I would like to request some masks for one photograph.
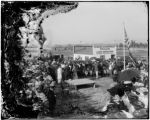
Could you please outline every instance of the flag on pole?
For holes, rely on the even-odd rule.
[[[129,50],[130,46],[131,42],[130,42],[128,37],[127,34],[125,27],[124,25],[124,35],[125,39],[124,40],[126,41],[124,41],[128,48]]]
[[[130,51],[129,49],[129,56],[132,61],[133,61],[134,65],[135,67],[137,63],[135,58],[133,56],[131,52]]]
[[[129,52],[129,56],[133,62],[136,67],[136,63],[137,63],[135,58],[133,56],[129,48],[130,48],[131,42],[130,43],[126,30],[124,25],[124,38],[125,46],[126,44]]]

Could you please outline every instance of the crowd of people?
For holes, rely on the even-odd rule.
[[[114,82],[118,82],[118,77],[119,73],[123,71],[123,61],[121,60],[110,60],[112,59],[107,60],[93,59],[95,60],[83,61],[68,60],[42,59],[36,58],[34,59],[26,60],[26,62],[22,63],[21,67],[24,72],[24,76],[23,76],[26,81],[28,81],[26,86],[24,90],[20,91],[20,100],[16,101],[22,106],[26,106],[29,110],[29,108],[31,109],[30,114],[32,110],[35,112],[31,115],[37,115],[43,116],[48,114],[49,115],[53,115],[53,113],[55,109],[56,102],[56,98],[54,90],[55,87],[58,86],[63,90],[63,82],[67,80],[90,77],[98,78],[108,76],[113,77]],[[132,68],[146,71],[146,66],[145,62],[141,61],[137,62],[140,64],[136,65],[132,62],[127,62],[126,65],[126,69]]]
[[[42,68],[44,68],[46,67],[49,72],[49,76],[50,74],[54,80],[58,82],[67,80],[72,79],[84,78],[89,77],[95,77],[97,78],[102,77],[109,76],[113,77],[114,81],[117,81],[117,77],[120,72],[124,70],[124,66],[123,60],[110,60],[112,59],[106,60],[99,59],[95,60],[84,61],[68,60],[70,61],[65,60],[59,61],[59,59],[56,61],[54,58],[53,60],[49,60],[44,62],[44,63],[42,64],[46,66]],[[147,67],[148,65],[144,62],[146,61],[138,61],[138,64],[135,65],[134,62],[126,62],[126,69],[130,69],[131,68],[139,70],[143,70],[147,72],[148,72]]]

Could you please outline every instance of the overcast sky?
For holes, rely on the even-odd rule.
[[[148,36],[148,23],[147,25],[148,18],[147,9],[144,3],[140,2],[79,2],[79,6],[75,9],[67,13],[62,13],[52,16],[51,16],[44,21],[42,25],[43,25],[44,32],[47,39],[46,43],[44,44],[49,46],[57,44],[68,44],[89,43],[110,43],[119,42],[119,43],[123,41],[123,22],[125,22],[125,25],[128,36],[130,40],[135,40],[139,42],[147,42]]]

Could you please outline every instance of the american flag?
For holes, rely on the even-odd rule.
[[[137,63],[135,58],[133,56],[129,48],[130,48],[131,42],[130,40],[129,42],[129,39],[127,35],[127,33],[124,25],[124,41],[127,47],[129,52],[129,56],[134,63],[135,66],[136,64]]]
[[[130,42],[128,37],[127,34],[125,27],[124,28],[124,37],[125,37],[124,41],[128,48],[129,50],[130,46],[131,42]]]

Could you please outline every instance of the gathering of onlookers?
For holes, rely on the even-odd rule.
[[[46,70],[49,75],[51,75],[54,80],[58,82],[56,83],[61,83],[61,81],[65,81],[65,80],[82,78],[91,77],[95,77],[97,78],[102,77],[109,76],[113,77],[114,81],[116,81],[118,74],[124,70],[123,61],[124,60],[92,60],[86,61],[68,60],[70,61],[65,60],[61,61],[53,59],[52,60],[44,61],[40,60],[39,63],[39,64],[43,70],[43,72]],[[142,61],[138,61],[137,64],[134,64],[134,62],[126,62],[126,69],[134,68],[135,69],[139,70],[143,70],[147,72],[147,65],[146,63]],[[45,67],[46,69],[44,69]]]
[[[106,77],[112,77],[115,82],[118,82],[118,77],[120,73],[124,71],[123,60],[110,60],[112,59],[106,60],[102,60],[98,59],[86,61],[70,60],[65,60],[45,59],[41,59],[37,58],[35,59],[29,60],[24,63],[20,64],[24,72],[24,79],[29,82],[28,83],[25,90],[20,91],[20,96],[26,97],[23,99],[27,99],[31,108],[33,107],[34,111],[39,111],[41,115],[42,116],[46,114],[53,115],[53,113],[55,109],[56,102],[55,89],[56,87],[61,89],[62,91],[65,89],[64,85],[64,81],[69,80],[74,80],[82,78],[94,78],[94,80],[101,80],[97,78]],[[145,61],[138,61],[136,65],[132,62],[126,62],[126,70],[132,68],[133,68],[143,72],[142,73],[141,79],[143,80],[144,86],[144,87],[148,87],[148,80],[147,73],[148,69],[147,65]],[[22,110],[22,106],[21,104],[21,108]],[[17,102],[20,103],[20,101]],[[28,93],[23,93],[26,92]]]

